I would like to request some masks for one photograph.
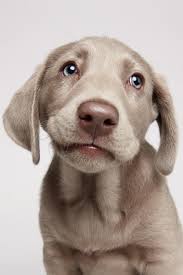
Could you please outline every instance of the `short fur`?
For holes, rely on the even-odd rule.
[[[44,245],[44,263],[48,275],[69,275],[73,274],[96,275],[132,275],[136,274],[153,275],[183,275],[183,240],[182,229],[178,218],[176,209],[166,184],[165,176],[171,172],[175,162],[177,143],[177,129],[171,96],[165,83],[138,54],[117,40],[104,37],[90,37],[55,49],[47,58],[43,64],[39,66],[34,74],[14,96],[4,115],[4,126],[10,137],[17,143],[32,152],[34,164],[39,162],[39,122],[51,138],[54,150],[54,156],[43,182],[40,211],[40,224]],[[78,126],[77,111],[80,104],[89,100],[102,101],[112,104],[119,112],[119,123],[110,135],[96,138],[94,143],[108,151],[108,155],[92,159],[75,150],[71,152],[63,149],[73,143],[93,143],[92,137],[82,131]],[[161,142],[157,153],[145,139],[145,135],[149,126],[156,119],[160,129]],[[71,60],[76,62],[80,71],[80,76],[64,77],[60,69],[64,63]],[[145,81],[142,91],[137,91],[129,85],[128,79],[136,71],[144,76]]]

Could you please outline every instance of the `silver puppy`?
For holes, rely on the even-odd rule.
[[[54,150],[54,156],[43,182],[40,212],[40,224],[44,245],[44,263],[48,275],[74,275],[78,274],[91,275],[130,275],[134,274],[155,275],[183,275],[183,239],[182,230],[173,201],[166,184],[165,175],[171,173],[175,162],[177,142],[177,130],[171,96],[163,79],[154,72],[147,62],[135,52],[117,40],[104,37],[90,37],[55,49],[39,67],[34,74],[14,96],[4,115],[4,126],[10,137],[17,143],[32,152],[33,161],[36,165],[39,161],[39,123],[51,138]],[[161,139],[160,146],[157,152],[145,141],[145,135],[150,124],[156,120],[159,126]]]

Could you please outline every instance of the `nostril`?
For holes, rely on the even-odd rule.
[[[115,107],[107,103],[103,102],[92,101],[88,101],[83,103],[79,106],[77,111],[78,123],[79,128],[91,135],[100,136],[109,135],[117,125],[119,117],[118,112]]]
[[[113,126],[117,124],[111,119],[106,119],[103,124],[105,125],[103,126]]]
[[[78,117],[82,120],[87,121],[89,122],[92,121],[92,116],[88,114],[84,114],[86,115],[81,115]]]

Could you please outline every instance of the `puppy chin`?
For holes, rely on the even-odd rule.
[[[108,169],[116,167],[126,163],[131,160],[138,154],[140,145],[138,140],[134,139],[133,141],[126,144],[128,146],[122,146],[124,147],[118,146],[114,149],[117,149],[111,153],[108,152],[104,150],[103,152],[97,152],[98,150],[91,151],[91,148],[86,148],[70,150],[64,150],[62,145],[60,145],[57,143],[53,143],[53,146],[58,156],[65,162],[77,170],[82,172],[85,173],[99,173]]]
[[[56,153],[58,153],[62,160],[69,164],[71,166],[75,168],[75,169],[85,173],[99,173],[113,167],[118,166],[119,166],[119,164],[115,159],[110,157],[102,156],[95,158],[91,158],[87,156],[81,154],[80,152],[76,151],[68,153],[69,152],[60,151]]]

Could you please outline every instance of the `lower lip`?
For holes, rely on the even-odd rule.
[[[101,149],[97,147],[90,145],[86,145],[82,146],[79,146],[78,148],[79,152],[90,157],[95,157],[100,156],[104,154],[104,150]]]

